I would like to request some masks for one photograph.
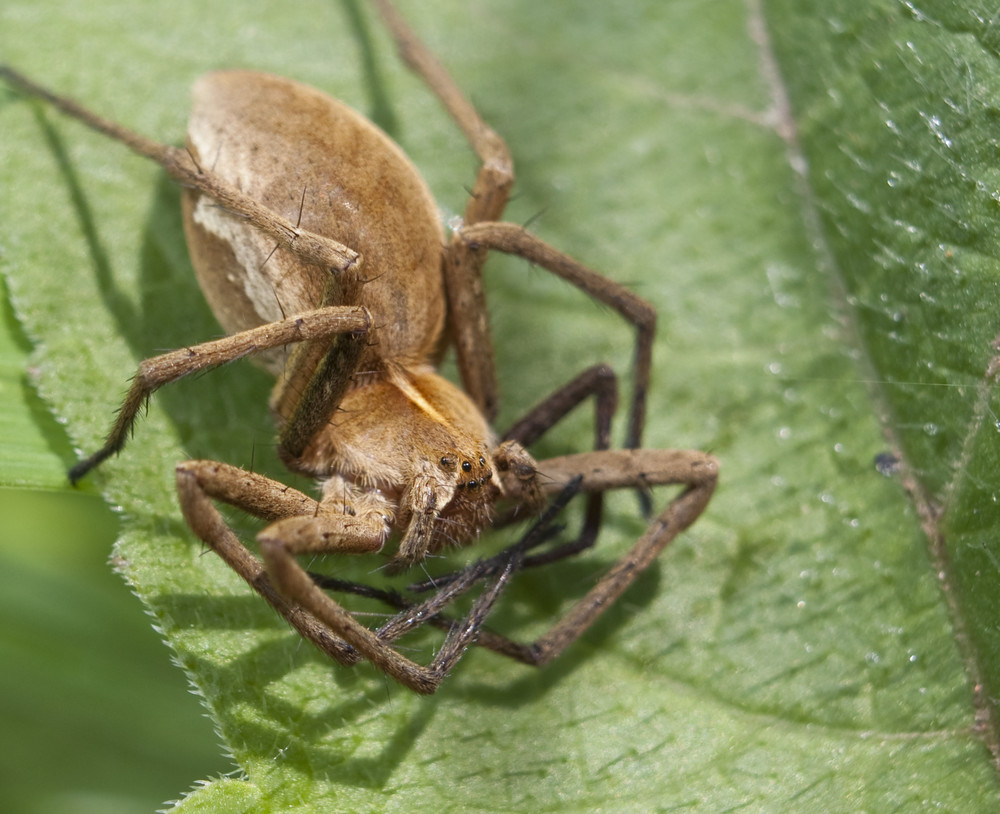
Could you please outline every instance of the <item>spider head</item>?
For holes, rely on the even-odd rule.
[[[438,466],[450,490],[450,499],[440,510],[428,551],[435,551],[447,545],[465,545],[475,540],[491,522],[493,506],[502,493],[501,487],[491,453],[484,448],[474,454],[451,452],[440,457]]]
[[[542,509],[543,501],[536,462],[518,442],[508,441],[489,449],[482,447],[478,454],[446,454],[437,462],[441,473],[452,479],[441,492],[450,494],[450,498],[439,510],[427,549],[430,554],[447,545],[466,545],[472,542],[492,523],[494,504],[502,497],[510,497],[530,511]]]
[[[452,455],[441,456],[439,463],[444,472],[455,472],[457,476],[456,496],[470,496],[474,501],[482,489],[484,494],[489,491],[493,477],[493,469],[485,454],[481,454],[467,457]],[[494,494],[496,490],[494,485]]]

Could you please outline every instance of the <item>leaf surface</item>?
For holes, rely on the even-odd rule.
[[[89,479],[125,518],[115,558],[196,686],[244,774],[210,783],[185,798],[176,811],[457,810],[512,811],[750,807],[771,810],[990,809],[997,801],[996,775],[969,678],[994,686],[996,607],[993,392],[988,376],[996,312],[991,66],[987,37],[896,3],[836,4],[819,13],[791,0],[750,3],[541,4],[509,0],[490,4],[406,3],[403,12],[511,146],[518,172],[517,197],[507,214],[544,238],[652,300],[660,314],[647,446],[706,448],[722,459],[723,482],[707,513],[564,659],[539,672],[472,651],[436,696],[418,699],[367,668],[340,670],[301,644],[240,581],[193,540],[175,506],[173,464],[187,457],[214,458],[275,473],[266,376],[246,363],[160,391],[127,450]],[[33,382],[79,449],[94,450],[139,359],[219,334],[190,273],[177,213],[178,190],[154,167],[53,114],[10,96],[2,102],[3,269],[18,318],[33,343]],[[401,68],[369,11],[348,3],[132,6],[9,2],[5,8],[0,53],[27,73],[151,137],[180,143],[192,79],[213,67],[251,67],[300,78],[345,100],[387,127],[426,175],[446,217],[461,210],[475,164],[461,138],[418,82]],[[504,399],[500,426],[587,364],[605,360],[627,374],[632,335],[617,318],[537,269],[496,258],[487,273]],[[599,548],[581,561],[522,578],[498,621],[531,636],[642,531],[633,495],[617,496]],[[541,447],[540,455],[574,451],[590,443],[589,416],[582,413]],[[942,587],[936,576],[943,550],[953,566]],[[753,35],[764,13],[774,46]]]

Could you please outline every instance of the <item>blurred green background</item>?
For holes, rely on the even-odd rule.
[[[190,695],[183,674],[171,664],[169,653],[126,585],[108,563],[119,522],[100,497],[83,490],[45,491],[0,487],[0,713],[0,726],[5,742],[0,754],[0,811],[16,814],[80,814],[154,811],[208,774],[227,772],[232,768],[197,700]],[[20,359],[21,386],[28,387],[23,374],[27,347],[6,306],[0,309],[0,357],[10,366]],[[22,463],[15,448],[0,452],[0,486],[11,487]],[[52,466],[69,457],[69,446],[53,451]],[[20,417],[7,414],[0,421],[16,421]]]

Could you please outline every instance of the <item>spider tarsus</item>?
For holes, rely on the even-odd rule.
[[[91,455],[80,460],[69,469],[67,473],[68,480],[74,486],[100,464],[119,453],[124,445],[124,440],[117,443],[106,445]]]

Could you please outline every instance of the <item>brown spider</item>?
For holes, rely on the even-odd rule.
[[[338,662],[349,665],[364,657],[416,692],[433,693],[467,646],[475,642],[528,663],[545,664],[572,643],[703,510],[716,486],[717,462],[703,452],[640,449],[656,314],[648,303],[511,224],[499,222],[514,180],[507,149],[386,0],[374,0],[404,59],[438,97],[479,156],[480,168],[460,227],[446,242],[430,192],[400,148],[368,121],[341,103],[291,80],[245,71],[211,73],[196,82],[186,151],[151,142],[45,90],[8,68],[0,69],[8,81],[159,163],[184,185],[184,222],[191,258],[204,294],[229,336],[144,360],[103,447],[69,471],[73,482],[122,448],[142,405],[158,387],[190,374],[250,355],[278,378],[270,402],[279,427],[279,452],[288,469],[320,480],[319,501],[278,482],[224,463],[194,460],[176,466],[181,509],[190,527],[298,631]],[[560,276],[625,316],[636,327],[635,376],[626,450],[608,450],[610,423],[617,399],[615,374],[605,366],[594,366],[554,392],[499,438],[490,427],[498,400],[481,273],[489,249],[520,256]],[[494,523],[494,506],[499,500],[537,512],[556,493],[556,510],[577,488],[589,494],[585,528],[579,539],[547,554],[528,555],[545,535],[551,511],[517,547],[438,582],[439,592],[419,605],[373,588],[370,592],[404,611],[374,632],[361,624],[321,588],[345,586],[307,573],[295,558],[301,554],[379,552],[392,535],[400,536],[393,566],[408,567],[447,546],[469,544]],[[604,490],[678,483],[687,487],[654,520],[633,548],[538,641],[523,646],[482,628],[482,622],[512,573],[525,564],[551,561],[591,545],[599,525]],[[525,448],[589,396],[597,405],[597,443],[593,452],[536,462]],[[392,647],[397,636],[426,620],[449,629],[444,646],[426,667],[409,660]],[[263,563],[249,552],[225,523],[213,501],[227,503],[271,523],[257,537]],[[461,624],[448,623],[439,611],[484,577],[492,580]],[[440,376],[435,367],[449,345],[454,345],[464,391]]]

